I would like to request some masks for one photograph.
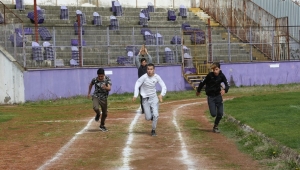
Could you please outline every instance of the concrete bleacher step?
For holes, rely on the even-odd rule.
[[[87,63],[96,64],[100,62],[99,60],[100,56],[105,56],[110,55],[111,61],[106,61],[106,63],[115,63],[118,56],[126,56],[125,46],[133,44],[138,44],[140,45],[144,43],[144,39],[140,32],[142,26],[138,25],[139,19],[139,15],[141,8],[123,8],[124,13],[123,16],[118,16],[120,27],[118,31],[107,31],[107,28],[110,24],[109,17],[113,14],[109,8],[93,7],[69,7],[69,20],[59,20],[60,6],[39,6],[43,9],[45,9],[45,23],[38,25],[40,26],[46,27],[52,32],[54,26],[56,34],[55,37],[57,46],[70,46],[71,40],[72,38],[76,39],[79,35],[74,35],[74,29],[73,25],[76,19],[75,11],[78,9],[85,13],[87,21],[87,25],[84,25],[85,33],[83,37],[88,46],[83,48],[84,54],[84,62]],[[159,55],[163,56],[158,60],[162,61],[164,55],[163,51],[164,47],[170,45],[171,38],[175,35],[181,35],[180,29],[182,23],[188,23],[193,27],[206,30],[207,26],[207,20],[209,16],[199,9],[195,10],[189,10],[187,19],[177,16],[177,21],[167,21],[167,8],[158,8],[154,13],[150,13],[151,20],[149,22],[148,27],[154,32],[158,32],[163,35],[164,41],[164,46],[159,48],[160,50]],[[214,54],[219,59],[228,58],[228,52],[226,52],[228,39],[228,35],[225,29],[210,19],[212,27],[212,41],[215,43],[225,44],[226,45],[215,46],[215,50]],[[190,40],[191,35],[184,35],[184,45],[191,49],[191,54],[194,60],[201,62],[206,61],[208,52],[207,51],[208,48],[206,44],[193,45]],[[239,59],[244,60],[249,56],[249,49],[246,47],[232,46],[231,55],[232,53],[232,59],[237,60]],[[26,6],[25,11],[12,10],[24,20],[24,26],[31,27],[33,28],[34,26],[27,17],[27,13],[33,10],[33,6]],[[66,66],[71,56],[70,48],[61,47],[56,51],[57,57],[64,60]],[[102,16],[103,26],[93,26],[92,23],[93,18],[92,13],[97,12]],[[115,51],[108,54],[108,50],[104,48],[93,48],[98,45],[101,45],[106,48],[108,38],[106,37],[109,36],[110,44],[111,46],[118,45],[123,45],[124,49],[109,47],[109,49]],[[148,46],[147,48],[151,53],[156,54],[156,47]],[[230,36],[230,42],[238,41],[236,37]],[[30,56],[30,49],[26,52],[26,56]],[[31,40],[35,40],[35,37],[31,35]],[[39,36],[39,42],[43,43]],[[257,52],[253,52],[253,55],[257,55]],[[180,49],[177,54],[181,55]],[[179,11],[176,8],[176,15]],[[127,29],[135,27],[133,29]]]

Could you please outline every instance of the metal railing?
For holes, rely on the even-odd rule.
[[[193,60],[203,64],[216,61],[227,62],[248,62],[294,60],[300,60],[299,43],[293,41],[286,43],[287,39],[282,39],[283,36],[278,35],[276,30],[284,29],[276,27],[243,27],[243,29],[236,27],[210,27],[208,26],[200,31],[202,37],[199,37],[199,31],[187,32],[181,31],[181,28],[150,28],[153,34],[161,33],[162,37],[161,42],[156,38],[146,46],[155,64],[166,65],[180,64],[185,62],[184,54],[188,53]],[[147,42],[141,32],[140,28],[129,27],[114,31],[101,27],[86,27],[81,39],[82,47],[79,42],[77,45],[71,45],[72,40],[78,40],[78,36],[73,33],[73,27],[53,27],[48,29],[51,34],[52,38],[48,41],[52,46],[54,53],[54,59],[49,61],[45,55],[45,49],[42,44],[46,41],[39,40],[39,44],[42,49],[43,59],[38,61],[33,59],[32,43],[35,36],[31,34],[27,34],[23,31],[21,35],[19,35],[14,31],[16,24],[12,25],[8,24],[0,27],[0,44],[23,66],[27,68],[34,68],[62,66],[67,67],[71,66],[70,61],[72,58],[72,47],[81,47],[82,67],[103,65],[112,66],[134,65],[133,57],[128,56],[126,48],[130,46],[134,49],[133,53],[137,54],[142,45]],[[165,55],[165,48],[170,48],[173,54],[172,60]],[[170,42],[174,36],[181,37],[181,42],[173,44]],[[119,56],[126,59],[125,63],[118,63]],[[20,36],[23,38],[22,43],[18,43],[17,39]],[[58,60],[61,63],[57,64]],[[27,27],[25,29],[31,30]]]
[[[200,7],[206,12],[214,19],[218,22],[223,26],[227,28],[229,32],[243,42],[252,44],[254,47],[259,49],[265,55],[272,60],[279,60],[283,57],[277,57],[284,52],[284,59],[289,59],[289,44],[288,17],[277,18],[272,15],[254,3],[250,0],[225,0],[221,1],[213,0],[204,0],[200,2]]]
[[[54,53],[53,60],[49,61],[45,55],[45,49],[43,44],[47,40],[42,40],[40,36],[38,43],[35,42],[35,36],[33,31],[26,32],[25,30],[34,30],[33,26],[24,28],[8,25],[0,27],[0,32],[6,32],[6,34],[1,34],[0,37],[4,42],[0,43],[20,64],[27,68],[47,67],[66,66],[70,66],[70,61],[72,58],[72,46],[82,50],[77,50],[81,53],[82,61],[81,66],[96,66],[103,65],[116,66],[133,65],[134,63],[133,57],[127,55],[128,50],[125,49],[130,47],[136,50],[135,56],[137,54],[143,44],[145,44],[148,51],[152,57],[155,64],[171,65],[176,64],[181,64],[181,52],[182,44],[171,44],[170,42],[174,36],[180,36],[181,32],[181,28],[148,28],[151,32],[152,37],[151,41],[145,40],[145,36],[141,33],[141,28],[127,27],[120,28],[119,30],[111,30],[107,27],[84,27],[80,29],[85,32],[81,32],[82,36],[75,35],[74,31],[74,27],[53,27],[47,28],[52,38],[48,41],[53,49]],[[33,42],[38,45],[42,50],[43,60],[40,59],[36,60],[33,57]],[[172,58],[167,60],[165,53],[165,48],[170,48],[172,52]],[[126,58],[126,63],[118,63],[118,58],[121,57]],[[20,34],[16,33],[15,29],[22,30]],[[21,37],[23,38],[19,41],[23,42],[18,44],[17,39]],[[76,40],[78,44],[72,44],[72,40]],[[13,37],[10,39],[4,36],[6,35]],[[163,37],[157,37],[159,32]],[[60,64],[56,64],[59,60]]]

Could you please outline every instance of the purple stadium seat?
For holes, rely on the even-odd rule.
[[[145,35],[145,31],[150,32],[148,33],[152,34],[151,30],[148,28],[141,28],[141,34],[144,35]]]
[[[183,46],[183,53],[189,53],[187,54],[191,55],[191,53],[190,49],[185,46]]]
[[[185,68],[194,68],[193,63],[192,55],[191,57],[188,53],[184,53],[184,64]]]
[[[129,65],[130,63],[129,58],[128,57],[120,56],[117,58],[117,63],[120,65]]]
[[[48,42],[46,40],[43,44],[44,49],[44,53],[45,57],[43,57],[47,60],[54,60],[54,56],[55,58],[54,53],[53,46]]]
[[[77,47],[76,46],[72,46],[71,49],[71,59],[74,59],[78,64],[79,62],[79,51]]]
[[[201,30],[197,28],[193,28],[187,23],[183,23],[182,26],[182,30],[184,31],[184,35],[189,35],[193,34],[194,31]]]
[[[27,35],[33,35],[34,34],[32,28],[28,27],[26,27],[22,30],[24,30],[24,34]]]
[[[14,46],[14,35],[16,35],[16,47],[23,47],[23,37],[22,36],[19,32],[15,34],[11,34],[9,39],[12,43],[12,46]]]
[[[156,45],[163,45],[163,38],[161,34],[160,33],[156,33],[155,35]]]
[[[80,10],[76,10],[76,17],[79,16],[80,17],[81,25],[86,25],[86,17],[84,12],[83,14]]]
[[[148,6],[147,10],[148,8],[148,12],[154,12],[154,5],[150,2],[148,2]]]
[[[176,36],[173,37],[171,41],[171,44],[181,44],[181,37],[176,35]]]
[[[139,16],[140,18],[139,25],[146,26],[148,25],[148,19],[145,15],[144,13],[140,13]]]
[[[71,46],[78,46],[78,39],[71,39]],[[86,46],[86,44],[85,40],[82,40],[82,46]]]
[[[25,5],[24,0],[16,0],[16,9],[21,10],[25,10]]]
[[[61,6],[60,13],[60,19],[65,20],[69,20],[69,12],[67,7],[65,6]]]
[[[24,32],[24,35],[33,35],[33,31],[32,28],[28,27],[24,27],[26,28],[23,28],[23,33],[21,28],[15,28],[15,33],[20,33],[22,35]]]
[[[175,63],[173,51],[169,48],[167,46],[165,49],[165,63]]]
[[[190,39],[193,45],[194,44],[205,44],[205,32],[198,29],[195,30],[197,31],[194,31],[191,35]]]
[[[40,24],[44,22],[44,15],[43,10],[39,7],[37,5],[37,12],[38,16],[37,21],[38,19],[38,24]],[[30,11],[32,12],[28,12],[27,17],[28,18],[30,19],[33,24],[34,22],[34,11]]]
[[[123,12],[122,6],[121,5],[118,0],[114,2],[115,10],[115,16],[122,16]]]
[[[114,16],[110,16],[110,22],[109,29],[112,30],[119,30],[119,23],[116,17]]]
[[[134,62],[134,57],[135,57],[133,52],[132,51],[128,51],[127,54],[127,58],[128,56],[129,63],[127,63],[129,66],[129,64],[133,64]],[[127,64],[125,64],[125,65],[126,65]]]
[[[95,25],[102,25],[101,15],[100,17],[99,13],[95,12],[93,12],[93,22],[92,20],[94,26]]]
[[[187,16],[187,10],[185,6],[184,5],[180,5],[180,11],[179,16],[183,17],[184,18],[188,17]]]
[[[156,44],[156,40],[154,35],[151,34],[147,31],[145,31],[144,37],[146,42],[144,43],[147,45],[155,45]]]
[[[77,67],[75,66],[79,66],[79,64],[76,60],[72,58],[70,61],[70,66]]]
[[[33,60],[38,61],[43,61],[44,59],[43,55],[42,54],[42,47],[36,42],[32,41],[32,50]]]
[[[47,28],[43,27],[39,27],[38,31],[40,36],[42,37],[40,38],[44,41],[50,41],[52,38],[52,36]]]
[[[176,19],[176,15],[174,10],[168,10],[168,20],[171,21],[175,21]]]
[[[136,46],[127,46],[126,48],[126,52],[132,51],[136,57],[137,54],[138,56],[139,50]]]
[[[115,1],[112,1],[112,12],[115,13],[116,12],[116,8],[114,4],[115,4]]]
[[[79,31],[78,33],[78,22],[74,22],[74,31],[75,35],[78,35]],[[83,36],[85,32],[83,25],[81,25],[81,32]]]
[[[150,15],[148,9],[142,9],[141,12],[142,13],[144,14],[147,19],[148,17],[148,22],[150,19]]]

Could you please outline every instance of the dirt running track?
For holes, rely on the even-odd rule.
[[[151,121],[146,121],[144,115],[134,111],[130,112],[126,111],[110,110],[106,123],[109,132],[102,132],[98,130],[99,123],[92,121],[92,117],[82,120],[84,123],[81,131],[75,134],[73,138],[63,142],[59,141],[56,145],[51,143],[38,146],[40,155],[29,155],[31,151],[24,153],[21,151],[19,157],[26,157],[21,160],[27,164],[14,164],[17,166],[9,166],[8,169],[96,169],[103,170],[128,169],[141,169],[184,170],[191,169],[195,170],[214,169],[236,169],[251,170],[262,169],[257,162],[252,160],[249,156],[239,152],[233,141],[226,139],[222,134],[216,134],[212,132],[212,122],[209,121],[204,113],[208,109],[205,98],[198,99],[186,100],[171,102],[165,102],[160,104],[160,115],[157,128],[157,137],[150,136],[151,126]],[[185,123],[188,121],[196,123],[198,127],[190,130],[185,129]],[[201,138],[199,140],[192,139],[195,135]],[[196,134],[191,136],[191,131]]]

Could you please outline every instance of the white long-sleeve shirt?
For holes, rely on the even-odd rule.
[[[155,74],[151,77],[148,76],[148,74],[145,74],[142,76],[136,81],[135,86],[134,93],[134,97],[138,97],[139,93],[139,88],[141,89],[140,93],[143,97],[143,98],[156,96],[156,83],[159,83],[162,89],[161,91],[161,95],[163,96],[165,95],[167,90],[166,86],[164,82],[159,75]]]

